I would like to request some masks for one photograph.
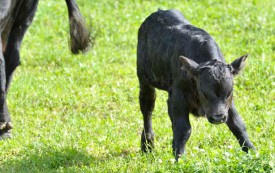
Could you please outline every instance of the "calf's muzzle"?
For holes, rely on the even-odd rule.
[[[227,116],[223,114],[217,114],[215,115],[207,116],[208,121],[213,124],[218,124],[225,123],[227,119]]]

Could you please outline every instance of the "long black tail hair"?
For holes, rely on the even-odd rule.
[[[91,34],[90,36],[90,31],[86,28],[85,23],[85,22],[75,1],[76,0],[66,0],[67,8],[68,8],[70,27],[70,47],[71,51],[73,54],[77,54],[80,52],[84,53],[86,51],[89,49],[92,43]]]

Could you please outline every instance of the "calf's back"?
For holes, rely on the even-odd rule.
[[[166,10],[168,11],[158,10],[157,12],[153,13],[144,21],[139,29],[138,35],[137,64],[137,73],[140,81],[145,84],[151,85],[154,87],[167,91],[175,80],[182,80],[187,83],[190,82],[188,78],[183,79],[180,75],[183,75],[180,69],[181,65],[179,58],[180,55],[184,56],[198,63],[202,63],[211,60],[216,59],[222,62],[225,62],[222,54],[214,39],[205,31],[190,24],[178,10]]]

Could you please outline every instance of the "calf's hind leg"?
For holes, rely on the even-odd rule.
[[[154,133],[152,127],[152,114],[153,108],[154,110],[156,96],[155,89],[149,86],[146,86],[141,84],[140,87],[140,92],[139,96],[140,108],[143,115],[144,127],[141,137],[141,150],[145,152],[151,151],[154,147]]]

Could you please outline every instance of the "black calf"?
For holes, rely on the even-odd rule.
[[[152,127],[151,118],[155,102],[155,88],[167,91],[169,94],[168,103],[168,113],[172,123],[173,135],[173,149],[176,160],[184,153],[185,145],[191,134],[191,126],[189,120],[189,113],[199,116],[207,117],[208,121],[213,124],[226,123],[238,140],[244,151],[248,151],[249,148],[254,148],[247,135],[244,123],[239,116],[235,108],[233,100],[233,77],[244,67],[247,55],[241,57],[230,64],[226,64],[224,58],[220,49],[212,37],[205,31],[190,24],[178,10],[171,10],[165,11],[159,10],[148,17],[142,24],[139,30],[138,36],[137,59],[137,71],[140,87],[140,93],[139,98],[141,111],[143,115],[144,123],[144,129],[141,138],[141,150],[146,151],[151,150],[154,146],[154,135]]]

